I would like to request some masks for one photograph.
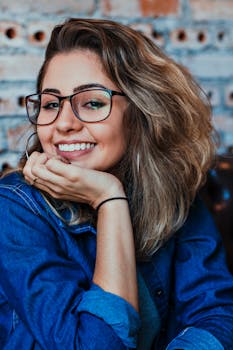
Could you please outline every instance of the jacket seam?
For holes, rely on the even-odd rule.
[[[21,189],[19,188],[23,185],[15,185],[17,186],[11,185],[0,185],[0,188],[7,189],[18,195],[27,205],[33,212],[33,213],[38,214],[40,213],[39,207],[37,206],[35,201],[33,201],[27,193]]]

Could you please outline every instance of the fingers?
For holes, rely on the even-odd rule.
[[[39,162],[39,164],[45,164],[48,158],[47,157],[45,153],[33,152],[28,159],[23,169],[23,173],[26,180],[31,184],[33,184],[34,181],[35,183],[35,178],[39,177],[38,176],[36,173],[35,169],[36,169],[35,165]]]
[[[68,200],[76,202],[84,202],[94,207],[95,207],[98,202],[112,196],[122,196],[123,190],[122,184],[120,182],[116,177],[108,173],[91,169],[81,168],[73,164],[68,164],[58,157],[48,159],[50,158],[44,153],[34,152],[29,158],[25,165],[23,172],[25,178],[29,183],[46,192],[54,198]]]
[[[48,187],[52,184],[59,184],[62,179],[54,173],[47,167],[48,157],[45,153],[33,152],[28,159],[24,167],[23,172],[25,179],[32,185],[34,185],[40,188],[41,188],[41,185]],[[59,161],[58,162],[62,164],[62,163],[63,162]]]
[[[78,167],[70,166],[74,169],[67,169],[68,164],[63,161],[66,161],[57,157],[50,159],[48,157],[45,153],[33,152],[30,156],[24,167],[23,172],[25,178],[30,184],[35,186],[40,189],[47,192],[55,198],[67,199],[71,199],[73,189],[71,190],[74,180],[76,184],[76,191],[78,186],[77,182],[79,181],[75,177],[75,173],[77,173]],[[71,177],[71,180],[68,178]]]
[[[65,160],[57,158],[56,158],[52,158],[47,160],[46,165],[47,169],[55,174],[59,175],[60,176],[64,176],[69,177],[72,168],[74,168],[76,175],[79,171],[79,167],[77,166],[73,166],[69,163],[63,161]]]
[[[33,180],[32,185],[34,185],[38,179],[38,177],[35,177]]]

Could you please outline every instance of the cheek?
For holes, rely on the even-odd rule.
[[[38,127],[37,130],[37,134],[43,149],[44,149],[49,146],[52,133],[52,132],[49,127],[50,126],[45,126],[47,127]]]
[[[124,132],[120,125],[107,125],[99,134],[99,141],[102,143],[110,146],[113,147],[117,145],[123,147],[125,142]]]
[[[116,128],[114,129],[113,129],[108,141],[109,147],[109,151],[116,156],[121,158],[125,153],[126,151],[126,137],[124,131],[123,132],[122,128]]]

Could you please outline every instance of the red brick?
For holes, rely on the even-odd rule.
[[[179,9],[179,1],[177,0],[168,0],[164,1],[158,0],[140,0],[140,5],[141,11],[143,16],[165,16],[173,14],[173,15],[177,14],[177,13]]]
[[[197,20],[210,20],[231,19],[232,21],[233,15],[233,0],[190,0],[190,4],[193,18]]]
[[[174,15],[178,13],[179,7],[179,0],[168,0],[164,1],[158,0],[132,0],[128,1],[122,0],[100,0],[100,7],[103,15],[108,16],[116,16],[129,17],[133,15],[134,17],[143,16],[150,16],[155,17],[163,15]]]

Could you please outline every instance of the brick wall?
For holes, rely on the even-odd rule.
[[[233,145],[233,0],[121,0],[56,0],[52,1],[44,0],[0,0],[0,167],[6,162],[12,165],[16,164],[20,153],[25,147],[25,143],[29,132],[24,107],[24,95],[34,92],[36,75],[42,61],[45,47],[52,27],[68,17],[90,17],[111,18],[130,25],[134,28],[144,32],[148,35],[171,56],[188,67],[206,91],[213,107],[213,121],[221,137],[220,153],[224,152],[228,147]]]

